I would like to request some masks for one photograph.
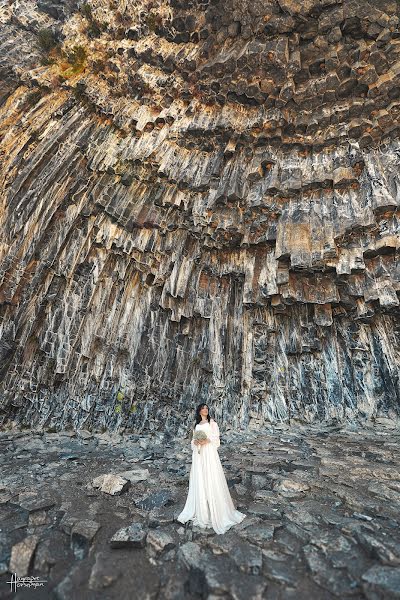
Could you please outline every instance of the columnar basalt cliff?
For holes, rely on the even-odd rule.
[[[186,427],[196,404],[204,400],[224,425],[247,427],[267,421],[398,417],[400,402],[399,248],[400,160],[400,4],[394,0],[98,0],[83,3],[72,0],[17,0],[1,3],[0,84],[1,177],[0,238],[1,420],[59,428],[67,426],[145,429]]]

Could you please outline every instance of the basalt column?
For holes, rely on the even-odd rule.
[[[400,3],[394,0],[98,0],[83,3],[72,0],[15,0],[2,5],[0,48],[0,421],[42,426],[184,431],[197,403],[204,400],[222,426],[247,427],[270,421],[397,417],[400,411],[399,236],[400,172]]]

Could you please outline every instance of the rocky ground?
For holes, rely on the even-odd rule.
[[[382,422],[376,427],[340,426],[274,427],[261,432],[229,432],[223,435],[219,452],[236,507],[247,515],[243,522],[223,535],[182,525],[175,520],[183,506],[187,493],[191,456],[189,440],[176,440],[170,437],[66,432],[4,431],[0,434],[1,462],[0,497],[0,597],[20,599],[163,599],[168,600],[213,599],[324,600],[347,597],[374,600],[400,597],[400,477],[399,473],[400,435],[391,422]],[[39,577],[44,584],[36,589],[11,590],[10,574]]]

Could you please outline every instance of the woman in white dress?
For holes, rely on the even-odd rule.
[[[208,440],[201,441],[191,440],[192,454],[192,462],[189,480],[189,490],[185,505],[177,520],[182,523],[192,520],[193,524],[202,528],[212,527],[217,534],[223,534],[234,525],[239,523],[247,516],[236,510],[231,497],[217,449],[220,445],[219,428],[215,420],[210,418],[207,404],[200,404],[196,411],[196,423],[194,431],[198,430],[205,431]]]

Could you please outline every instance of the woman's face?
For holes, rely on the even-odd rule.
[[[200,415],[203,417],[201,418],[206,418],[208,415],[208,408],[209,407],[205,406],[200,409]]]

